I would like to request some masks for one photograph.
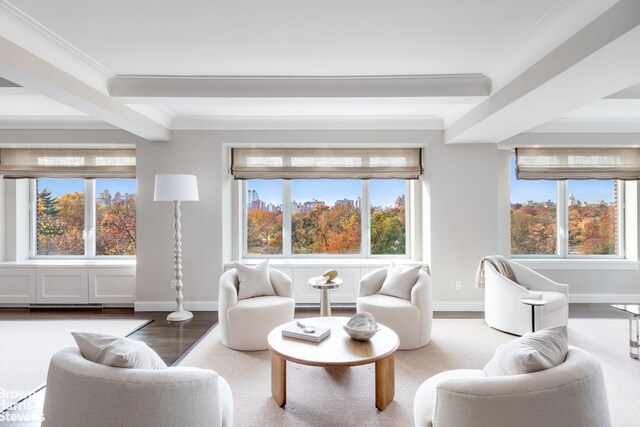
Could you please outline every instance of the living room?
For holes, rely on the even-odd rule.
[[[640,2],[632,1],[549,0],[542,2],[433,2],[282,4],[195,2],[187,4],[64,2],[54,4],[17,0],[0,2],[0,146],[3,155],[0,161],[0,315],[3,321],[76,320],[118,310],[111,318],[154,320],[139,331],[166,324],[157,339],[173,347],[171,364],[199,357],[205,338],[219,331],[221,277],[238,263],[254,266],[263,260],[291,278],[296,319],[319,316],[320,291],[311,287],[308,280],[335,268],[342,283],[329,294],[334,316],[355,316],[361,278],[393,262],[401,266],[418,266],[430,276],[433,319],[431,342],[420,350],[399,350],[396,361],[396,399],[383,411],[368,413],[366,420],[376,424],[412,423],[416,387],[434,375],[452,369],[482,369],[499,345],[517,338],[485,325],[485,290],[476,286],[478,266],[483,258],[499,254],[568,287],[569,344],[580,347],[592,329],[613,337],[599,343],[622,359],[619,372],[604,371],[613,425],[633,425],[635,407],[626,391],[638,370],[629,356],[629,315],[609,305],[640,303],[638,251],[638,179],[614,173],[602,179],[598,163],[585,166],[594,173],[586,178],[523,179],[516,176],[516,152],[521,162],[531,148],[541,156],[585,156],[619,156],[624,162],[636,160],[640,127]],[[291,152],[307,155],[390,156],[404,150],[417,154],[417,176],[382,176],[382,167],[363,177],[350,170],[345,181],[327,180],[324,188],[297,198],[296,185],[311,176],[281,174],[279,179],[240,177],[237,168],[241,150],[262,150],[265,157]],[[298,392],[289,377],[289,402],[281,408],[272,401],[269,379],[255,384],[223,373],[234,360],[269,377],[268,351],[244,352],[221,347],[218,354],[232,359],[203,365],[228,379],[233,397],[236,425],[246,425],[237,408],[268,408],[264,418],[284,425],[320,425],[324,420],[296,394],[313,392],[314,371],[304,378],[312,383]],[[85,223],[79,234],[79,252],[40,253],[38,201],[46,179],[82,179]],[[359,200],[358,249],[310,251],[294,241],[293,203],[317,200],[335,206],[336,200]],[[135,252],[101,253],[98,223],[100,179],[132,180],[135,191]],[[28,163],[6,165],[15,152],[37,152],[53,157],[91,151],[135,155],[122,171],[43,172]],[[371,239],[372,218],[377,203],[376,181],[402,181],[402,248],[377,253]],[[572,207],[601,204],[616,214],[607,249],[576,250],[571,220]],[[253,188],[282,215],[275,252],[250,244],[247,192]],[[549,201],[555,216],[543,239],[552,246],[519,251],[514,210],[521,206],[540,207]],[[176,277],[175,205],[158,197],[157,175],[187,174],[197,178],[197,200],[182,199],[180,277]],[[169,324],[164,318],[175,309],[178,278],[185,307],[195,318]],[[425,371],[400,371],[400,365],[427,364],[434,351],[447,362]],[[356,368],[325,372],[325,382],[349,383]],[[277,182],[276,197],[256,185],[259,181]],[[337,171],[307,170],[319,182]],[[399,381],[413,375],[421,381],[404,387]],[[579,198],[576,182],[592,183]],[[253,357],[267,364],[264,370],[248,364]],[[367,382],[361,394],[374,401]],[[355,182],[356,193],[348,191],[347,180]],[[468,363],[452,350],[470,354]],[[199,330],[182,343],[190,327]],[[255,396],[239,392],[255,387]],[[611,384],[610,376],[627,378]],[[325,408],[335,400],[322,397]],[[595,355],[602,364],[609,356]],[[330,417],[327,426],[341,423]],[[518,163],[519,174],[528,164]]]

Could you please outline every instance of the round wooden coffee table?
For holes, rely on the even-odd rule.
[[[387,327],[379,324],[381,330],[367,342],[354,341],[341,327],[350,319],[346,317],[314,317],[300,320],[305,324],[315,326],[323,326],[332,328],[331,335],[319,343],[290,338],[282,336],[281,329],[292,322],[277,327],[270,332],[267,338],[272,357],[271,364],[271,373],[272,395],[278,405],[283,406],[286,402],[286,361],[307,365],[321,367],[338,366],[354,366],[375,363],[375,406],[380,410],[384,410],[394,398],[395,388],[394,368],[395,364],[395,352],[399,345],[399,339],[396,333]]]

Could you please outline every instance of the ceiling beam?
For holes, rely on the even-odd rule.
[[[113,99],[101,91],[80,80],[69,73],[53,65],[3,37],[0,37],[0,74],[16,84],[74,108],[122,129],[149,140],[168,140],[171,132],[165,127],[137,112],[120,101]]]
[[[535,147],[636,147],[640,146],[640,132],[618,133],[546,133],[526,132],[507,139],[498,144],[498,148]]]
[[[491,88],[491,82],[487,77],[479,75],[448,75],[444,76],[387,76],[365,77],[226,77],[166,76],[116,76],[110,87],[110,95],[132,103],[162,98],[284,98],[367,97],[452,97],[489,96]]]
[[[640,84],[632,86],[615,93],[605,98],[609,99],[640,99]]]
[[[640,56],[637,51],[640,44],[640,0],[622,0],[510,82],[448,127],[445,131],[446,143],[499,142],[537,126],[585,104],[607,96],[640,82]]]

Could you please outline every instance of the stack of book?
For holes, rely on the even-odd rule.
[[[294,322],[282,328],[282,333],[283,337],[295,338],[315,342],[320,342],[331,334],[331,328],[304,324],[298,322]]]

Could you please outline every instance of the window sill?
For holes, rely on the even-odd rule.
[[[0,262],[0,268],[3,267],[136,267],[136,260],[129,260],[123,259],[113,260],[91,259],[93,260],[81,259],[29,259],[25,260]]]
[[[269,258],[269,265],[275,267],[322,267],[326,266],[345,267],[360,267],[365,268],[384,267],[389,265],[392,260],[395,264],[402,265],[428,265],[422,261],[411,260],[404,258],[392,258],[394,259],[380,258],[371,259],[363,258],[319,258],[313,259],[309,258],[301,259],[285,259],[281,258],[277,259]],[[236,261],[238,262],[251,265],[257,264],[265,259],[261,259],[255,258],[243,259]],[[234,261],[225,263],[225,269],[234,268]]]
[[[640,269],[640,264],[638,261],[625,259],[535,259],[513,258],[511,260],[536,270],[636,270]]]

